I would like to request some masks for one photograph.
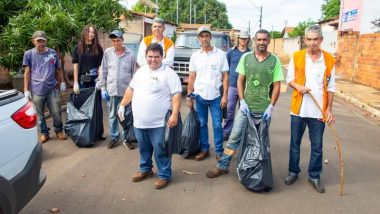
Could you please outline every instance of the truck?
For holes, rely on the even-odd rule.
[[[20,91],[14,90],[0,90],[0,181],[0,214],[11,214],[18,213],[37,193],[42,187],[46,180],[46,174],[41,170],[42,160],[42,145],[38,142],[37,125],[37,114],[32,102],[25,97]]]
[[[182,84],[188,84],[189,68],[189,63],[191,55],[195,52],[200,49],[200,44],[198,39],[198,35],[197,31],[193,30],[194,31],[177,32],[175,44],[173,69],[178,75],[180,79]],[[211,45],[218,48],[225,52],[226,52],[231,48],[231,44],[229,35],[221,32],[213,31],[210,33],[212,34],[211,41]]]

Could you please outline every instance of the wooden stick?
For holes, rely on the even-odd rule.
[[[340,193],[341,197],[343,195],[344,183],[344,164],[342,156],[342,148],[341,143],[340,143],[334,127],[331,123],[328,123],[328,127],[329,127],[332,133],[337,146],[338,153],[340,161]],[[321,112],[323,116],[323,119],[327,118],[322,109],[316,100],[312,93],[308,92],[308,96],[309,94],[310,96]]]

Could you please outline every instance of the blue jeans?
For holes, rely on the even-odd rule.
[[[161,127],[159,128],[152,128],[144,129],[134,128],[136,138],[138,142],[140,155],[140,167],[139,171],[143,173],[150,172],[153,166],[152,163],[152,155],[154,152],[154,156],[158,171],[158,177],[162,179],[170,181],[172,172],[171,169],[171,158],[167,154],[164,147],[164,141],[165,127]]]
[[[214,142],[215,146],[216,154],[220,156],[223,152],[223,141],[222,118],[222,110],[220,106],[221,98],[220,96],[213,100],[205,100],[198,95],[196,97],[196,107],[197,113],[200,123],[200,141],[201,151],[205,152],[209,151],[210,143],[209,145],[208,128],[208,109],[210,109],[211,116],[214,136]]]
[[[224,122],[223,130],[223,134],[228,137],[231,133],[232,128],[234,123],[235,114],[237,102],[239,97],[238,96],[237,88],[235,87],[229,87],[228,90],[228,94],[227,113],[227,117]]]
[[[47,105],[47,107],[53,119],[53,125],[55,129],[55,132],[62,132],[63,130],[63,125],[61,117],[61,113],[60,96],[59,91],[55,89],[49,93],[45,95],[32,95],[32,101],[36,109],[36,110],[38,117],[38,124],[39,122],[40,130],[41,134],[49,135],[49,129],[47,126],[44,114],[45,105]]]
[[[309,165],[308,170],[309,178],[314,179],[320,179],[320,175],[322,171],[323,145],[323,136],[325,125],[325,123],[320,120],[312,118],[304,118],[297,116],[291,115],[291,135],[289,157],[289,172],[292,173],[297,174],[301,171],[299,166],[300,156],[300,147],[303,135],[307,125],[309,132],[309,137],[311,144],[311,151]]]
[[[244,131],[247,124],[248,119],[246,115],[244,114],[239,110],[238,109],[235,119],[231,133],[227,143],[225,147],[223,155],[222,155],[218,161],[217,166],[219,169],[228,170],[229,165],[232,158],[234,154],[237,150],[240,144],[240,141],[243,134],[243,129]]]
[[[119,96],[110,96],[110,99],[108,103],[107,101],[107,104],[109,112],[109,129],[111,137],[114,140],[119,140],[119,123],[117,119],[117,115],[118,107],[123,97]],[[122,129],[122,132],[123,140],[127,138],[126,137],[127,132]]]

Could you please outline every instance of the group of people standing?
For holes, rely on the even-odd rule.
[[[129,149],[134,149],[134,145],[126,140],[126,130],[119,131],[118,116],[121,121],[125,120],[125,108],[130,104],[132,108],[134,131],[139,146],[140,160],[139,171],[131,178],[135,183],[153,175],[152,157],[154,153],[159,178],[154,184],[155,188],[160,189],[166,187],[171,179],[171,156],[166,153],[164,146],[165,129],[174,127],[178,124],[182,89],[180,79],[172,68],[174,60],[174,43],[162,33],[165,29],[164,20],[155,17],[152,26],[152,35],[144,38],[141,42],[137,56],[123,44],[123,33],[119,30],[112,31],[109,35],[113,46],[102,51],[95,26],[89,25],[84,28],[78,43],[72,51],[74,70],[73,93],[80,93],[82,88],[94,87],[98,89],[97,96],[101,96],[107,103],[109,115],[109,127],[110,139],[106,147],[113,149],[121,142]],[[280,94],[280,82],[284,80],[281,63],[278,57],[268,51],[270,40],[270,33],[263,29],[256,32],[252,38],[255,45],[252,52],[248,46],[250,39],[248,32],[242,30],[238,37],[237,45],[226,53],[211,45],[212,33],[208,27],[203,26],[198,29],[198,38],[201,48],[191,56],[189,66],[189,80],[186,99],[188,108],[195,108],[200,122],[200,150],[194,160],[201,161],[210,156],[210,148],[208,130],[208,111],[211,115],[217,167],[206,173],[208,178],[214,178],[228,173],[229,164],[239,145],[248,117],[255,115],[266,121],[270,121],[275,106]],[[322,141],[325,122],[331,123],[335,121],[332,111],[333,94],[335,90],[334,67],[334,57],[319,48],[323,38],[320,26],[311,26],[305,30],[306,49],[296,52],[290,60],[286,81],[293,90],[291,106],[291,133],[288,175],[285,179],[285,184],[290,185],[296,181],[300,172],[299,161],[301,140],[307,126],[311,143],[311,154],[309,166],[309,182],[319,192],[324,192],[324,188],[320,181],[320,175],[322,171]],[[59,139],[65,139],[60,111],[59,91],[64,92],[66,87],[59,57],[55,51],[46,47],[47,37],[43,31],[36,31],[31,38],[35,48],[25,52],[23,63],[25,67],[24,95],[32,100],[37,110],[40,128],[40,143],[49,141],[49,132],[44,117],[45,104],[51,113],[56,134]],[[312,93],[323,108],[322,113],[314,103],[308,93]],[[222,126],[222,111],[227,107],[227,118]],[[97,138],[105,141],[105,136],[102,131]],[[166,122],[165,118],[169,109],[172,113]],[[239,111],[235,110],[239,101]],[[224,147],[223,140],[228,140]]]

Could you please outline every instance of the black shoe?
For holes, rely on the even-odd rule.
[[[104,135],[100,135],[98,138],[98,140],[102,141],[106,140],[106,137]]]
[[[128,150],[132,150],[136,148],[135,147],[132,143],[125,140],[124,139],[123,144]]]
[[[109,149],[113,149],[114,148],[118,145],[119,141],[120,140],[114,139],[112,139],[112,141],[111,139],[107,145],[108,150]]]
[[[320,193],[324,193],[325,191],[324,187],[321,183],[319,179],[313,179],[309,178],[308,181],[313,187],[316,191]]]
[[[289,173],[286,177],[284,183],[287,185],[292,185],[298,178],[298,174],[293,173]]]

